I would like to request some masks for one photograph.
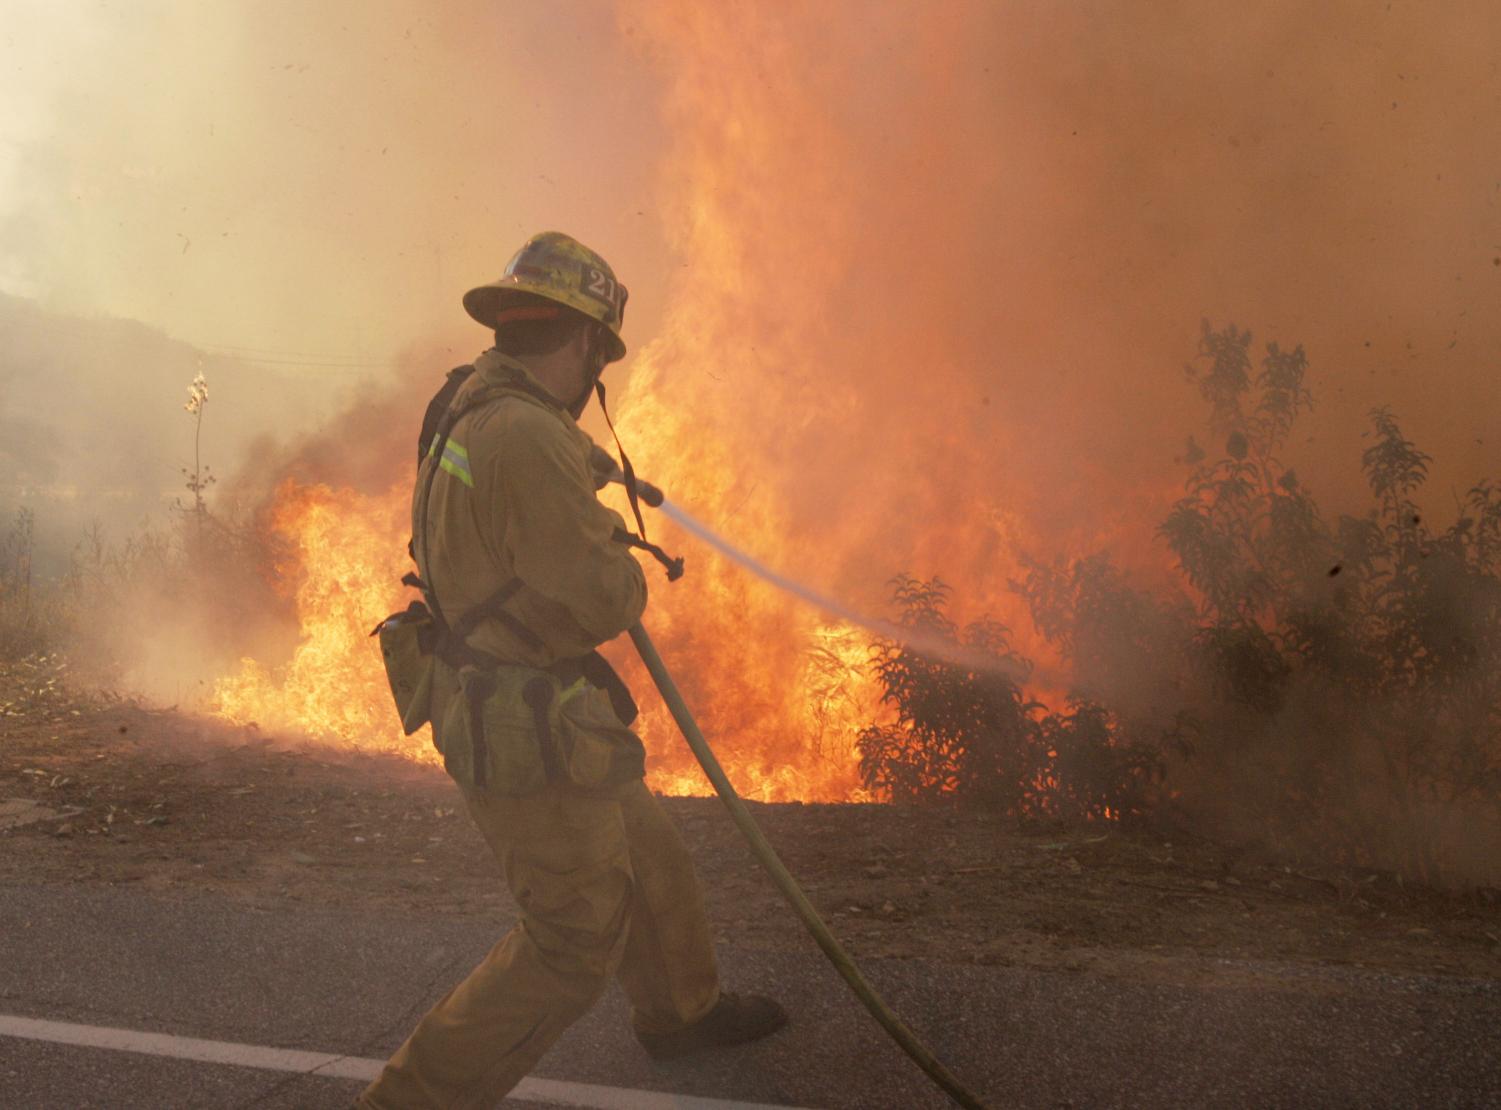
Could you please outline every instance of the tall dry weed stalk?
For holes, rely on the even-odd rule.
[[[0,542],[0,658],[13,658],[43,651],[47,647],[34,596],[35,517],[30,508],[19,508]]]
[[[190,509],[197,529],[201,535],[208,512],[205,492],[216,480],[211,471],[202,461],[201,445],[203,418],[209,395],[206,379],[200,371],[188,385],[188,399],[182,407],[192,417],[194,425],[194,456],[192,468],[181,468],[185,484],[193,499]]]
[[[75,673],[103,685],[185,705],[253,645],[271,651],[296,633],[283,627],[286,605],[271,581],[276,558],[253,521],[242,520],[230,509],[210,504],[207,493],[216,480],[204,457],[203,413],[210,393],[202,373],[189,384],[184,410],[194,419],[193,466],[180,468],[189,498],[176,500],[167,521],[147,522],[118,540],[94,523],[73,547],[65,565],[48,574],[32,571],[33,516],[24,510],[0,543],[0,653],[11,657],[47,650],[61,650],[76,664]]]

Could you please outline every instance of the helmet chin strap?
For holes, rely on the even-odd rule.
[[[567,406],[567,410],[571,417],[576,421],[580,419],[594,391],[595,380],[585,384],[579,396]]]
[[[576,421],[580,418],[587,407],[591,394],[595,393],[608,360],[602,357],[603,347],[599,339],[598,324],[588,331],[589,343],[586,355],[591,370],[580,392],[574,400],[567,406],[567,410]],[[603,409],[603,398],[601,393],[601,405]],[[608,413],[606,417],[608,424]]]

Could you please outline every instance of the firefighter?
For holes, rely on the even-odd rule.
[[[432,665],[420,684],[436,742],[474,820],[499,863],[519,910],[519,922],[468,976],[427,1013],[357,1104],[373,1110],[491,1106],[524,1077],[568,1026],[589,1009],[613,977],[630,1000],[634,1034],[649,1055],[666,1059],[765,1037],[787,1022],[783,1009],[768,997],[722,992],[699,883],[680,834],[642,781],[644,751],[629,724],[636,714],[629,693],[595,649],[637,622],[646,604],[645,579],[623,517],[599,503],[590,459],[601,453],[576,423],[607,364],[625,355],[620,329],[627,293],[603,259],[565,234],[534,235],[512,258],[501,279],[466,293],[464,309],[495,333],[495,347],[450,376],[424,421],[413,515],[413,558],[436,629]]]

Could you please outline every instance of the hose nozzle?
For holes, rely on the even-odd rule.
[[[626,484],[625,476],[615,458],[604,449],[595,444],[590,455],[590,466],[595,476],[598,488],[608,483]],[[665,499],[665,495],[658,487],[637,477],[635,481],[636,494],[639,500],[654,508],[660,507]]]

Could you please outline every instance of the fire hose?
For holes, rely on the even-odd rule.
[[[643,626],[639,622],[628,630],[632,641],[692,751],[757,858],[832,964],[871,1014],[904,1051],[957,1105],[974,1110],[984,1110],[984,1104],[928,1050],[880,997],[822,919],[755,822],[699,728],[680,691]]]
[[[970,1110],[985,1110],[984,1104],[928,1049],[882,999],[831,931],[762,833],[705,738],[680,691],[641,622],[629,628],[629,636],[694,755],[757,858],[823,952],[868,1011],[902,1049],[957,1104]],[[666,499],[660,489],[634,475],[628,480],[608,453],[598,448],[591,464],[603,481],[632,486],[639,500],[665,512],[690,531],[768,580],[854,622],[888,634],[896,627],[862,620],[859,616],[771,572],[728,545]]]

